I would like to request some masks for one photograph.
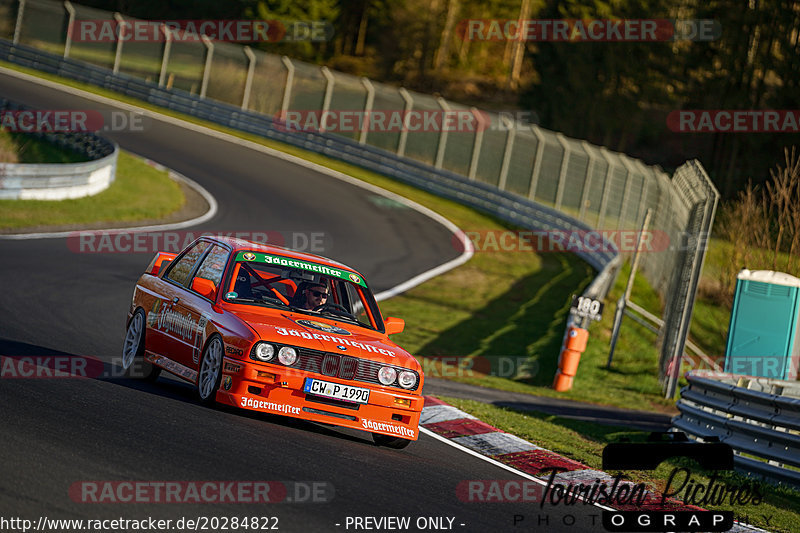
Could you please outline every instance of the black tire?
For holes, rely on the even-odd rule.
[[[200,403],[207,406],[212,406],[215,402],[216,393],[219,388],[222,376],[223,354],[223,344],[220,336],[214,336],[208,342],[204,348],[199,367],[196,388],[196,394]]]
[[[381,446],[387,447],[395,449],[402,449],[408,446],[412,441],[410,440],[376,433],[372,433],[373,440],[376,445]]]
[[[149,381],[156,381],[162,369],[144,360],[145,342],[146,318],[143,310],[140,308],[135,311],[128,324],[122,352],[122,365],[126,376],[133,378],[145,379]]]

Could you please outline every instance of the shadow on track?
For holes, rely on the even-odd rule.
[[[61,379],[92,379],[109,383],[147,394],[191,404],[196,404],[194,385],[172,377],[164,372],[155,383],[127,375],[120,365],[93,357],[75,354],[8,339],[0,338],[0,375],[3,379],[26,380]],[[373,444],[371,439],[348,434],[334,427],[293,418],[241,409],[221,404],[215,404],[212,409],[235,417],[259,422],[279,425],[352,441]]]

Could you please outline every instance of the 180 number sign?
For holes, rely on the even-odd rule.
[[[580,317],[598,321],[602,318],[602,313],[604,305],[601,301],[583,296],[573,296],[570,311],[570,313]]]

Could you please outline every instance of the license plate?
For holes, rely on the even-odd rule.
[[[369,396],[369,389],[334,383],[329,382],[317,379],[306,378],[304,386],[304,392],[315,395],[346,401],[358,403],[367,403]]]

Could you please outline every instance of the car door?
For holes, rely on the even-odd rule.
[[[199,241],[186,250],[183,254],[174,260],[158,284],[159,299],[155,301],[154,308],[149,315],[147,332],[150,350],[173,361],[183,359],[183,353],[189,352],[194,343],[196,325],[191,325],[191,316],[178,303],[190,293],[186,285],[206,251],[213,245],[207,241]]]
[[[181,346],[178,362],[194,370],[198,370],[202,350],[207,339],[208,323],[217,312],[212,309],[221,288],[221,284],[231,249],[215,242],[204,256],[188,284],[188,290],[183,298],[176,303],[175,307],[179,314],[188,318],[193,327],[193,337]],[[208,283],[199,284],[196,280],[210,281],[215,290],[210,296],[206,291]]]

